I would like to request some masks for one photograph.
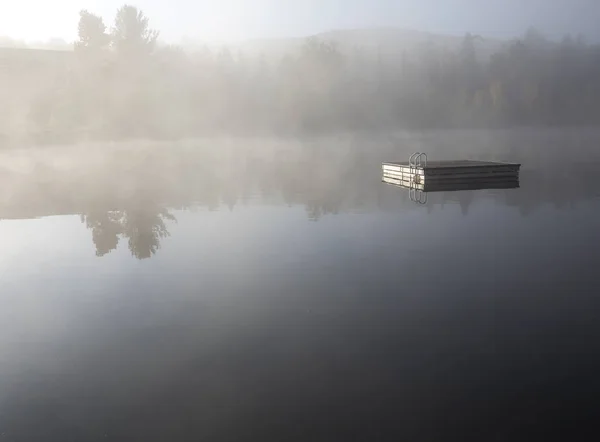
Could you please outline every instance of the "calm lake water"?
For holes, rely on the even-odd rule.
[[[600,256],[600,133],[575,131],[566,133],[459,134],[364,140],[353,138],[280,144],[255,142],[246,150],[230,142],[216,146],[148,146],[53,148],[4,154],[0,177],[0,441],[242,441],[519,440],[539,436],[569,436],[598,411],[590,402],[600,394],[599,364],[600,340],[598,263]],[[431,193],[423,206],[410,201],[408,191],[381,183],[381,160],[403,160],[416,149],[440,159],[469,157],[523,162],[519,189]]]

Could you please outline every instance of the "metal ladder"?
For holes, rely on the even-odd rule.
[[[409,158],[409,167],[411,172],[416,169],[420,167],[426,167],[427,163],[427,155],[424,153],[418,152],[414,152]]]
[[[427,157],[426,153],[416,152],[409,157],[409,172],[410,176],[409,183],[409,198],[414,202],[423,205],[427,203],[427,193],[421,190],[416,188],[416,184],[420,184],[420,177],[417,173],[418,168],[427,166]]]

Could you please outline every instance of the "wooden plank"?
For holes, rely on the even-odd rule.
[[[474,176],[478,176],[484,174],[509,174],[518,175],[520,171],[512,169],[506,169],[456,169],[455,170],[447,169],[443,171],[435,171],[423,170],[419,171],[401,170],[382,169],[382,173],[393,174],[415,175],[429,177],[441,177],[457,175]]]
[[[455,174],[443,175],[425,176],[406,173],[394,173],[384,172],[383,176],[407,181],[430,182],[450,182],[487,179],[518,179],[519,175],[512,172],[498,172],[488,173],[466,174]]]
[[[417,184],[410,185],[410,183],[406,181],[398,180],[393,178],[387,177],[382,177],[382,182],[393,185],[403,188],[408,189],[414,188],[418,190],[423,190],[423,185]]]
[[[406,179],[411,179],[418,176],[421,180],[423,177],[423,175],[420,175],[405,173],[387,172],[387,171],[382,174],[385,176],[402,177],[406,177]]]
[[[451,181],[491,179],[498,178],[518,178],[517,174],[509,172],[494,172],[490,173],[466,174],[457,174],[437,176],[429,176],[421,177],[421,182],[442,182]]]
[[[414,169],[406,168],[401,167],[397,168],[393,168],[385,166],[381,169],[385,172],[391,172],[408,174],[411,173],[415,174],[424,175],[425,171],[422,169]]]

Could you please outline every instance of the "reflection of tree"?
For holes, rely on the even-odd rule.
[[[457,197],[461,210],[462,215],[464,216],[468,215],[469,209],[474,197],[474,193],[471,191],[467,191],[465,192],[458,192]]]
[[[143,259],[150,258],[160,247],[160,240],[170,235],[163,220],[176,221],[175,217],[166,210],[162,209],[157,211],[147,211],[143,209],[138,209],[125,212],[124,222],[123,223],[124,229],[123,233],[128,239],[129,248],[133,256],[139,259]]]
[[[327,194],[321,199],[315,199],[305,202],[305,210],[310,221],[317,221],[325,215],[331,214],[334,215],[339,213],[341,204],[341,198],[336,198],[339,196],[335,194]]]
[[[96,255],[100,257],[116,249],[121,236],[128,239],[128,246],[133,256],[139,259],[149,258],[157,252],[160,247],[160,239],[170,236],[164,220],[176,222],[176,218],[166,209],[143,208],[137,208],[132,210],[112,211],[94,211],[82,216],[82,222],[85,222],[88,229],[92,230],[92,238],[96,248]]]
[[[96,247],[96,255],[100,257],[116,249],[119,241],[119,236],[122,231],[122,212],[118,211],[114,211],[98,212],[94,211],[82,216],[82,222],[85,222],[88,229],[92,230],[92,239]]]

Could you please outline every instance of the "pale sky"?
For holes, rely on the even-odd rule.
[[[531,24],[550,37],[559,37],[567,33],[586,35],[590,41],[600,41],[600,0],[130,0],[132,4],[142,9],[150,19],[151,26],[161,31],[161,39],[177,43],[184,36],[194,39],[231,41],[258,38],[304,36],[333,29],[385,26],[393,26],[460,35],[470,31],[490,37],[509,38],[523,33]],[[123,4],[123,0],[1,0],[0,5],[0,35],[32,41],[56,37],[71,40],[76,38],[78,11],[84,8],[103,16],[106,24],[110,26],[117,8]]]

